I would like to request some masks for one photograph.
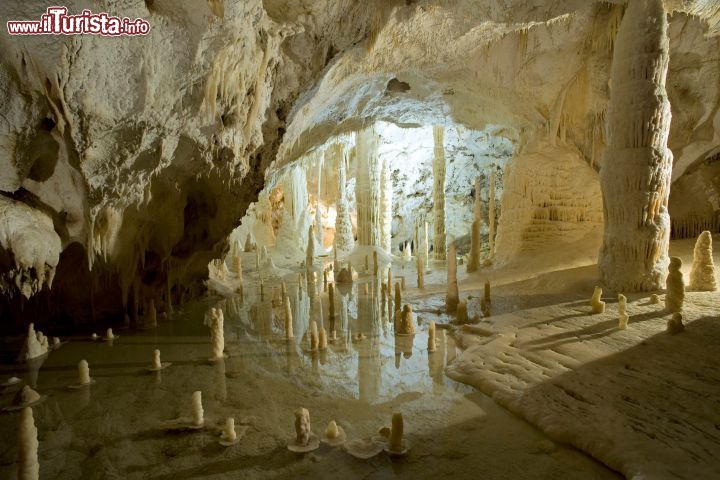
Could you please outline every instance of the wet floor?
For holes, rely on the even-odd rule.
[[[286,286],[292,309],[295,339],[286,341],[280,281],[265,281],[262,290],[248,279],[243,294],[224,299],[211,297],[181,306],[153,330],[116,330],[116,341],[91,341],[89,335],[75,338],[28,367],[6,363],[0,366],[1,380],[17,374],[49,398],[33,409],[39,432],[41,478],[365,478],[444,478],[545,479],[566,478],[589,479],[619,478],[614,473],[578,451],[553,444],[543,434],[472,388],[452,381],[444,375],[444,368],[459,353],[451,336],[438,328],[436,353],[428,353],[427,325],[434,315],[421,308],[415,335],[395,336],[380,286],[371,280],[336,292],[334,323],[323,284],[288,282]],[[289,452],[285,446],[293,437],[294,409],[308,408],[314,432],[321,434],[330,420],[336,420],[351,439],[369,438],[389,422],[394,411],[403,413],[410,450],[406,457],[392,459],[384,453],[368,460],[355,459],[341,448],[323,447],[306,455]],[[17,453],[15,443],[17,414],[0,415],[0,433],[7,448],[0,449],[0,478],[14,478]],[[203,321],[208,308],[223,308],[226,360],[211,364],[210,333]],[[198,430],[167,429],[167,421],[190,416],[191,393],[202,390],[206,428]],[[312,320],[336,334],[326,351],[311,351],[307,333]],[[238,432],[245,432],[237,445],[226,447],[218,445],[220,426],[229,415],[235,418]],[[73,391],[66,386],[77,382],[77,362],[87,359],[95,384]],[[147,372],[155,348],[161,349],[162,361],[173,365],[160,372]],[[2,391],[2,406],[9,405],[18,387]]]

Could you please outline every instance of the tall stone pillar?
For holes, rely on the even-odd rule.
[[[378,137],[372,126],[356,132],[356,153],[357,157],[356,188],[358,245],[382,246],[380,227],[380,220],[381,214],[380,210],[381,190],[380,186],[381,168],[380,161],[378,157]]]
[[[606,286],[618,292],[645,291],[663,288],[667,269],[670,222],[667,206],[671,179],[672,154],[667,147],[671,116],[671,112],[665,86],[669,57],[668,25],[666,13],[661,0],[635,0],[629,2],[616,39],[611,74],[611,93],[607,127],[608,143],[600,173],[600,183],[603,194],[604,210],[604,238],[599,260],[601,276]]]
[[[380,224],[381,245],[389,254],[391,251],[391,237],[392,215],[392,181],[389,163],[387,158],[382,162],[381,177],[381,198],[380,211],[381,215]]]
[[[347,152],[343,150],[340,144],[330,147],[329,151],[337,154],[336,160],[338,164],[338,198],[336,204],[335,244],[336,249],[343,251],[349,251],[353,249],[354,245],[354,240],[347,194]]]
[[[445,175],[446,169],[444,153],[444,126],[433,126],[434,152],[432,167],[433,167],[433,191],[434,225],[433,250],[435,260],[445,260],[446,256],[445,211]]]

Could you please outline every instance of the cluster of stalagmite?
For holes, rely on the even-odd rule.
[[[612,83],[607,126],[608,142],[600,174],[605,210],[604,239],[599,261],[603,282],[612,289],[620,291],[643,291],[663,288],[668,257],[670,226],[668,206],[673,155],[667,147],[671,116],[670,105],[665,88],[669,57],[668,23],[662,0],[636,0],[628,3],[615,43],[611,72]]]
[[[434,151],[432,167],[433,173],[433,194],[434,228],[433,246],[434,258],[437,260],[444,260],[446,256],[445,210],[445,179],[446,169],[444,151],[444,127],[437,125],[433,127]]]

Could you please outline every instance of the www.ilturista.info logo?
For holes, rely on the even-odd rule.
[[[48,8],[39,21],[7,21],[7,30],[10,35],[79,35],[84,34],[108,36],[137,35],[147,35],[150,31],[150,24],[146,20],[139,18],[132,20],[126,17],[122,18],[115,16],[111,16],[104,12],[96,14],[85,8],[80,15],[68,15],[67,7],[54,6]]]

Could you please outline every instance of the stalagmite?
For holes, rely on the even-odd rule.
[[[356,179],[357,229],[358,245],[382,246],[380,226],[381,214],[380,208],[381,192],[380,183],[381,167],[377,152],[378,148],[378,137],[372,126],[356,132]]]
[[[41,331],[35,331],[33,322],[28,325],[28,331],[25,343],[23,360],[28,360],[39,357],[46,354],[48,351],[48,346],[47,341]]]
[[[78,367],[78,385],[89,385],[92,381],[90,375],[90,371],[89,366],[87,361],[83,359],[79,362]]]
[[[495,247],[496,213],[496,171],[494,166],[490,174],[488,189],[488,258],[494,258]]]
[[[486,280],[484,284],[484,294],[483,299],[488,305],[491,301],[491,285],[489,281],[490,280]]]
[[[392,426],[386,449],[387,453],[399,455],[404,454],[407,450],[406,442],[403,437],[404,433],[404,425],[402,413],[394,413],[392,419]]]
[[[471,227],[471,244],[467,268],[467,272],[470,273],[477,271],[480,265],[481,245],[481,223],[482,207],[480,193],[480,177],[477,177],[475,181],[475,191],[473,217],[473,221]]]
[[[401,287],[399,282],[396,282],[395,286],[394,295],[394,303],[396,308],[400,308],[400,307],[402,300],[401,291]]]
[[[222,309],[218,308],[211,308],[209,320],[210,320],[212,355],[211,359],[214,360],[220,359],[224,357],[224,317]]]
[[[328,285],[328,310],[330,335],[334,340],[336,333],[336,326],[335,303],[334,295],[335,287],[333,282]]]
[[[439,125],[433,126],[434,152],[432,167],[433,173],[433,198],[434,220],[434,227],[435,231],[433,241],[433,246],[434,258],[437,260],[445,260],[446,256],[445,211],[445,177],[446,169],[444,151],[444,127]]]
[[[667,326],[666,331],[672,335],[677,334],[683,332],[685,328],[683,323],[682,314],[676,311],[672,316],[667,322]]]
[[[468,323],[469,319],[468,317],[467,302],[462,300],[457,302],[456,317],[455,323],[462,325]]]
[[[325,328],[324,327],[320,327],[318,335],[318,349],[322,351],[327,349],[327,336]]]
[[[153,328],[157,327],[157,312],[155,306],[154,299],[151,299],[148,304],[146,313],[145,314],[145,319],[144,324],[145,328]]]
[[[323,437],[323,441],[331,446],[335,446],[340,445],[345,442],[347,437],[345,432],[342,427],[338,426],[335,420],[331,420],[328,424]]]
[[[369,256],[367,255],[365,255],[364,260],[365,264],[364,268],[364,272],[367,273],[369,272]]]
[[[658,304],[660,303],[660,299],[659,295],[655,294],[651,294],[649,302],[652,304]]]
[[[191,416],[192,426],[199,427],[204,425],[204,412],[202,404],[202,391],[195,391],[192,393],[191,404]]]
[[[373,251],[373,274],[376,278],[377,277],[379,273],[379,268],[377,251]]]
[[[391,253],[391,236],[392,214],[392,178],[390,173],[389,160],[385,159],[382,163],[380,179],[380,219],[379,223],[380,231],[380,245],[386,252]]]
[[[237,278],[237,280],[241,281],[243,280],[242,273],[242,263],[240,254],[238,253],[233,257],[232,262],[232,269]]]
[[[457,280],[457,269],[456,250],[454,241],[451,241],[448,248],[447,284],[447,290],[445,302],[446,306],[446,313],[455,313],[459,299],[459,294]]]
[[[21,410],[19,418],[18,430],[18,474],[17,476],[18,480],[38,480],[40,477],[39,473],[40,469],[38,458],[38,448],[37,429],[35,425],[32,408],[26,407]]]
[[[221,433],[221,444],[225,445],[229,445],[233,444],[237,442],[237,434],[235,428],[235,421],[233,417],[228,417]]]
[[[600,175],[605,210],[604,239],[599,260],[602,281],[615,291],[644,291],[663,288],[668,255],[670,221],[667,209],[672,167],[672,153],[667,147],[671,116],[670,106],[665,88],[669,57],[668,23],[662,0],[637,0],[629,2],[616,38],[611,68],[611,86],[607,125],[608,140]]]
[[[290,301],[288,296],[286,295],[283,300],[285,317],[284,321],[285,331],[285,339],[294,339],[293,326],[293,319]]]
[[[693,257],[693,261],[688,286],[690,290],[703,291],[713,291],[717,290],[712,247],[712,239],[710,231],[704,231],[698,237],[694,248]]]
[[[308,228],[308,233],[306,253],[306,259],[305,264],[306,268],[310,269],[313,267],[314,259],[315,241],[313,233],[313,227],[311,224]]]
[[[667,311],[673,313],[682,311],[685,294],[685,286],[683,276],[681,271],[682,263],[681,259],[677,257],[670,257],[669,270],[666,281],[666,288],[665,303]]]
[[[252,239],[252,235],[248,232],[246,238],[244,246],[244,251],[247,253],[255,251],[255,245]]]
[[[619,329],[623,330],[627,329],[628,321],[629,317],[626,313],[626,306],[627,298],[622,294],[618,294],[618,315]]]
[[[437,351],[436,344],[436,326],[434,321],[430,321],[428,328],[428,352],[432,353]]]
[[[156,349],[155,349],[153,353],[153,361],[152,368],[156,370],[160,370],[162,367],[161,359],[160,354],[160,350]]]
[[[424,285],[425,263],[425,259],[423,255],[419,254],[416,258],[417,281],[417,285],[419,289],[424,289]]]
[[[335,243],[335,250],[350,251],[354,248],[354,241],[347,192],[347,159],[344,151],[339,161],[338,178],[338,198],[336,206]],[[343,148],[339,146],[335,148]],[[339,271],[338,267],[335,271]]]
[[[310,323],[309,334],[310,346],[310,350],[314,351],[318,350],[319,343],[317,322],[313,319]]]
[[[295,420],[296,442],[299,445],[308,445],[312,433],[311,429],[309,411],[305,408],[300,408],[295,411]]]
[[[410,260],[412,256],[412,249],[411,244],[409,241],[405,243],[403,250],[403,256],[407,262]]]
[[[327,270],[323,270],[323,291],[326,292],[327,292],[328,282],[328,272]]]
[[[112,328],[108,328],[106,331],[106,339],[108,340],[112,340],[116,337],[115,336],[113,333]]]
[[[427,266],[429,262],[429,228],[428,223],[426,220],[424,223],[424,237],[422,248],[423,246],[423,253],[425,265]]]
[[[595,314],[603,313],[605,309],[605,302],[601,300],[602,292],[602,288],[596,286],[591,300],[592,313]]]

